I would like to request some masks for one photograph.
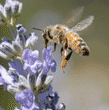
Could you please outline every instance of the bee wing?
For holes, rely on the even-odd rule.
[[[80,31],[86,29],[92,22],[93,24],[94,16],[89,16],[89,17],[82,21],[77,24],[77,25],[70,29],[70,30],[75,32]]]
[[[70,15],[70,17],[68,17],[68,19],[64,21],[65,22],[61,24],[69,26],[72,25],[76,20],[76,22],[80,19],[84,9],[84,6],[82,6],[74,10],[73,11]],[[70,18],[70,19],[69,20],[69,18]]]

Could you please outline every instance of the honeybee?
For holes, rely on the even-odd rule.
[[[61,24],[59,24],[52,26],[48,26],[43,30],[35,28],[34,29],[43,31],[43,35],[42,33],[45,43],[45,47],[46,49],[49,41],[51,45],[53,42],[54,44],[54,49],[53,53],[56,49],[57,42],[58,44],[62,44],[61,53],[63,59],[61,64],[61,68],[64,73],[64,68],[66,67],[67,63],[67,62],[70,58],[72,54],[73,50],[78,54],[81,56],[88,56],[90,52],[90,50],[88,46],[85,41],[81,38],[77,32],[80,31],[84,30],[85,29],[93,22],[94,18],[94,16],[90,16],[85,19],[77,24],[77,25],[71,28],[67,27],[69,26],[66,26],[74,22],[75,20],[76,19],[81,16],[83,11],[84,7],[78,7],[80,8],[76,9],[75,15],[74,15],[68,20],[67,21],[67,22],[63,24],[65,25]],[[68,50],[72,51],[68,53]]]

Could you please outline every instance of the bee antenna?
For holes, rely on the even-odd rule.
[[[43,31],[44,33],[44,30],[36,28],[34,28],[32,29]]]

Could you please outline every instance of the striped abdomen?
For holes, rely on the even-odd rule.
[[[75,49],[76,53],[78,53],[80,55],[84,56],[88,56],[89,54],[89,48],[82,38],[76,33],[72,32],[68,32],[66,36],[68,40],[68,44],[70,48],[71,47],[74,51]]]

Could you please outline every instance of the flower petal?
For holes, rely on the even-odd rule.
[[[5,91],[6,89],[6,83],[5,83],[3,78],[0,76],[0,85],[2,85],[4,89]]]
[[[29,73],[31,71],[32,72],[30,68],[30,65],[26,63],[25,62],[23,69],[25,70],[29,70]]]
[[[54,92],[53,91],[53,90],[51,86],[49,86],[49,90],[45,92],[41,93],[39,93],[37,97],[40,103],[40,107],[43,109],[46,108],[47,100],[47,98],[46,97]]]
[[[21,110],[17,108],[19,107],[17,107],[16,106],[14,110],[19,110]]]
[[[13,78],[14,82],[14,83],[19,81],[19,76],[15,69],[11,68],[9,68],[8,72],[11,77]]]
[[[58,109],[56,110],[65,110],[66,107],[64,103],[61,103],[58,107]]]
[[[24,51],[23,50],[22,59],[27,63],[29,56],[30,54],[31,56],[32,51],[28,49],[26,49]]]
[[[52,72],[55,72],[56,70],[56,64],[55,60],[51,59],[52,54],[51,56],[52,50],[52,48],[54,47],[50,46],[46,49],[44,48],[42,52],[43,58],[44,58],[43,67],[43,73],[46,73],[51,69]]]
[[[18,42],[16,42],[12,41],[12,44],[17,53],[20,55],[22,54],[23,49]]]
[[[19,8],[18,13],[22,13],[21,12],[23,6],[23,3],[19,2]]]
[[[23,105],[21,106],[29,109],[32,107],[33,103],[33,97],[34,95],[30,89],[26,89],[22,92],[18,92],[15,94],[15,98],[19,104]]]
[[[12,41],[9,39],[5,37],[4,37],[0,39],[3,41],[1,42],[7,42],[11,44],[12,44]]]
[[[4,67],[0,65],[0,73],[2,77],[7,84],[13,84],[13,80],[12,77],[9,76],[7,71]]]
[[[1,57],[8,60],[12,60],[12,58],[9,58],[9,56],[0,50],[0,57]]]
[[[6,3],[4,6],[4,11],[5,17],[9,20],[11,20],[12,11],[11,4],[10,3]]]
[[[40,92],[43,88],[44,90],[43,86],[43,82],[44,83],[46,78],[46,74],[45,73],[44,75],[42,71],[38,76],[36,82],[36,87],[37,91],[39,91]],[[41,88],[42,88],[42,89],[41,90]]]
[[[48,104],[51,109],[55,109],[55,105],[56,105],[59,99],[58,93],[56,92],[55,92],[51,94],[46,97],[47,99]]]
[[[38,60],[34,63],[34,64],[30,66],[31,71],[34,73],[35,73],[39,70],[38,69],[42,67],[42,62]]]
[[[29,70],[29,73],[37,73],[40,68],[42,68],[42,62],[38,60],[39,56],[39,51],[37,50],[32,51],[28,49],[25,49],[22,55],[22,59],[23,59],[25,63],[24,66],[24,70]]]
[[[13,94],[17,94],[16,93],[21,91],[19,87],[16,85],[8,85],[7,88],[8,91]]]
[[[18,27],[17,30],[18,35],[21,35],[26,32],[26,29],[23,27]],[[17,24],[17,26],[18,26],[18,25]]]
[[[52,60],[51,66],[51,70],[52,72],[56,72],[56,67],[57,65],[55,60]]]
[[[0,75],[0,85],[3,85],[4,81],[4,80]]]
[[[6,42],[2,42],[0,45],[1,52],[3,49],[4,51],[4,52],[12,56],[13,56],[17,53],[16,52],[14,49],[13,45],[5,41]]]
[[[26,48],[31,48],[29,49],[35,50],[37,48],[37,44],[36,46],[38,39],[37,35],[36,37],[34,32],[33,31],[30,35],[30,36],[26,42],[26,46],[25,44]]]
[[[50,76],[47,76],[45,81],[44,84],[44,85],[49,86],[53,80],[53,76],[49,75]]]
[[[13,60],[13,61],[8,63],[8,64],[10,68],[14,68],[18,73],[20,75],[26,76],[26,74],[24,70],[23,69],[22,65],[19,60]]]
[[[40,110],[39,105],[37,103],[33,102],[33,104],[30,110]]]

